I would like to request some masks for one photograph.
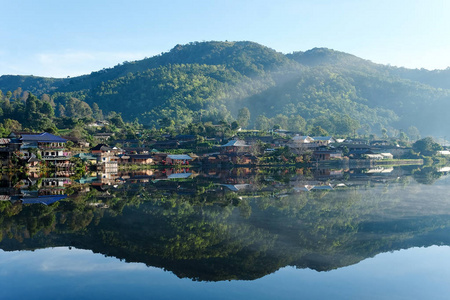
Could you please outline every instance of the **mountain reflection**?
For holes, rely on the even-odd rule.
[[[261,169],[203,170],[175,169],[96,174],[77,180],[62,177],[44,178],[20,178],[3,175],[0,199],[1,249],[8,251],[19,250],[31,250],[48,247],[69,246],[90,250],[130,262],[138,262],[172,271],[176,276],[210,281],[259,278],[286,266],[324,271],[353,264],[382,252],[418,246],[450,244],[450,202],[447,193],[449,181],[445,175],[446,169],[405,167],[401,168],[380,168],[374,169],[335,170],[323,169]]]

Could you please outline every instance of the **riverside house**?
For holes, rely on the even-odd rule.
[[[21,142],[20,151],[24,156],[26,158],[30,158],[33,151],[32,149],[36,149],[41,154],[42,160],[47,161],[53,161],[70,160],[71,154],[65,150],[65,145],[67,140],[58,136],[45,132],[44,133],[36,134],[33,133],[21,134],[20,141]]]
[[[180,155],[176,155],[168,154],[166,160],[166,164],[170,165],[174,165],[179,164],[184,165],[189,164],[192,160],[193,158],[188,155],[184,154]]]
[[[229,142],[221,146],[221,153],[241,153],[246,152],[250,150],[250,146],[245,143],[245,141],[239,140],[230,140]]]

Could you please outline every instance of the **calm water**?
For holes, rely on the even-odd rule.
[[[31,184],[15,180],[4,184],[1,206],[0,279],[0,299],[230,299],[447,299],[450,291],[450,177],[436,168],[410,168],[359,170],[238,170],[198,172],[190,170],[119,174],[110,181],[81,180],[82,184],[76,182],[52,183],[47,178]],[[56,191],[63,196],[54,198],[47,195]]]

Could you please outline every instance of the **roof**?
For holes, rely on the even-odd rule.
[[[244,141],[238,140],[230,140],[229,142],[224,145],[220,146],[223,147],[248,147],[248,146]]]
[[[314,190],[331,190],[334,188],[330,185],[318,185],[320,186],[315,186],[311,189]]]
[[[296,135],[291,139],[296,140],[301,140],[312,139],[311,137],[307,136],[302,136]]]
[[[74,157],[77,157],[83,160],[96,160],[97,158],[97,157],[90,154],[83,153],[79,153],[79,154],[74,155]]]
[[[323,136],[318,136],[316,137],[311,137],[315,140],[313,141],[328,141],[334,139],[330,136],[321,137]]]
[[[251,184],[234,184],[236,185],[228,184],[221,184],[221,186],[223,186],[227,188],[232,191],[236,191],[236,192],[240,190],[245,189],[251,186],[249,185]]]
[[[191,173],[176,173],[172,174],[166,177],[169,179],[184,179],[188,178],[193,174]]]
[[[11,141],[11,139],[5,138],[0,138],[0,144],[4,144],[2,145],[6,144],[9,144]]]
[[[49,205],[53,203],[61,200],[67,198],[67,195],[50,195],[46,196],[42,196],[26,198],[22,198],[22,203],[25,204],[40,204]]]
[[[24,141],[31,141],[44,142],[63,143],[67,142],[67,140],[61,137],[45,132],[44,133],[38,134],[22,134],[22,136],[21,140]]]
[[[349,154],[354,154],[358,155],[365,154],[373,154],[373,152],[372,151],[368,149],[363,149],[365,150],[353,150],[349,151],[348,155]]]
[[[102,136],[109,137],[114,135],[114,133],[96,133],[92,136],[96,137],[94,136]]]
[[[105,144],[99,144],[94,147],[90,148],[91,152],[92,151],[104,150],[101,148],[106,147],[110,149],[112,149],[112,148]]]
[[[91,183],[96,181],[99,179],[96,177],[83,177],[78,180],[75,180],[78,182],[82,184],[89,183]]]
[[[128,154],[129,157],[135,159],[152,159],[153,157],[152,155],[146,154]]]
[[[188,155],[182,154],[184,155],[168,155],[166,156],[173,160],[193,160],[191,159],[193,158]]]

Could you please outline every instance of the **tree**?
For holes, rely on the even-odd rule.
[[[231,128],[233,131],[238,129],[239,127],[239,123],[237,121],[233,121],[231,124]]]
[[[427,137],[416,141],[412,146],[414,151],[426,156],[430,156],[434,155],[438,152],[436,151],[442,150],[442,146],[435,142],[432,137]]]
[[[248,108],[247,107],[243,107],[245,108],[240,109],[238,113],[237,121],[243,128],[247,127],[250,119],[250,112]]]
[[[92,110],[93,118],[97,120],[103,120],[103,113],[101,109],[99,108],[98,104],[94,102],[92,105]]]
[[[416,140],[420,139],[421,135],[420,137],[420,131],[414,126],[410,126],[407,131],[408,135],[411,140]]]
[[[65,114],[66,109],[65,108],[62,104],[58,104],[58,116],[61,118],[66,117],[66,112]]]
[[[387,132],[388,132],[386,128],[382,128],[381,130],[383,138],[387,139],[388,137]]]
[[[111,124],[112,124],[119,128],[124,128],[125,126],[125,124],[120,114],[117,114],[110,119]]]
[[[327,136],[328,134],[328,132],[320,126],[317,126],[313,127],[310,131],[310,135],[313,136]]]
[[[26,120],[29,122],[33,121],[37,116],[37,104],[38,100],[34,95],[30,93],[26,101],[25,112],[26,116]]]
[[[273,119],[273,123],[277,124],[281,127],[277,129],[286,129],[288,127],[289,119],[287,116],[281,114],[277,114]]]
[[[259,115],[255,121],[255,128],[259,130],[263,130],[264,131],[269,129],[270,127],[270,123],[268,118],[262,115]]]
[[[48,118],[53,118],[54,116],[54,110],[50,103],[48,102],[43,102],[41,109],[41,113],[47,115]]]
[[[16,120],[9,119],[5,119],[4,122],[4,127],[7,131],[11,132],[18,131],[22,129],[22,125]]]
[[[287,129],[294,132],[302,132],[304,131],[306,126],[306,122],[304,118],[303,118],[299,115],[295,115],[290,117],[288,122]]]

